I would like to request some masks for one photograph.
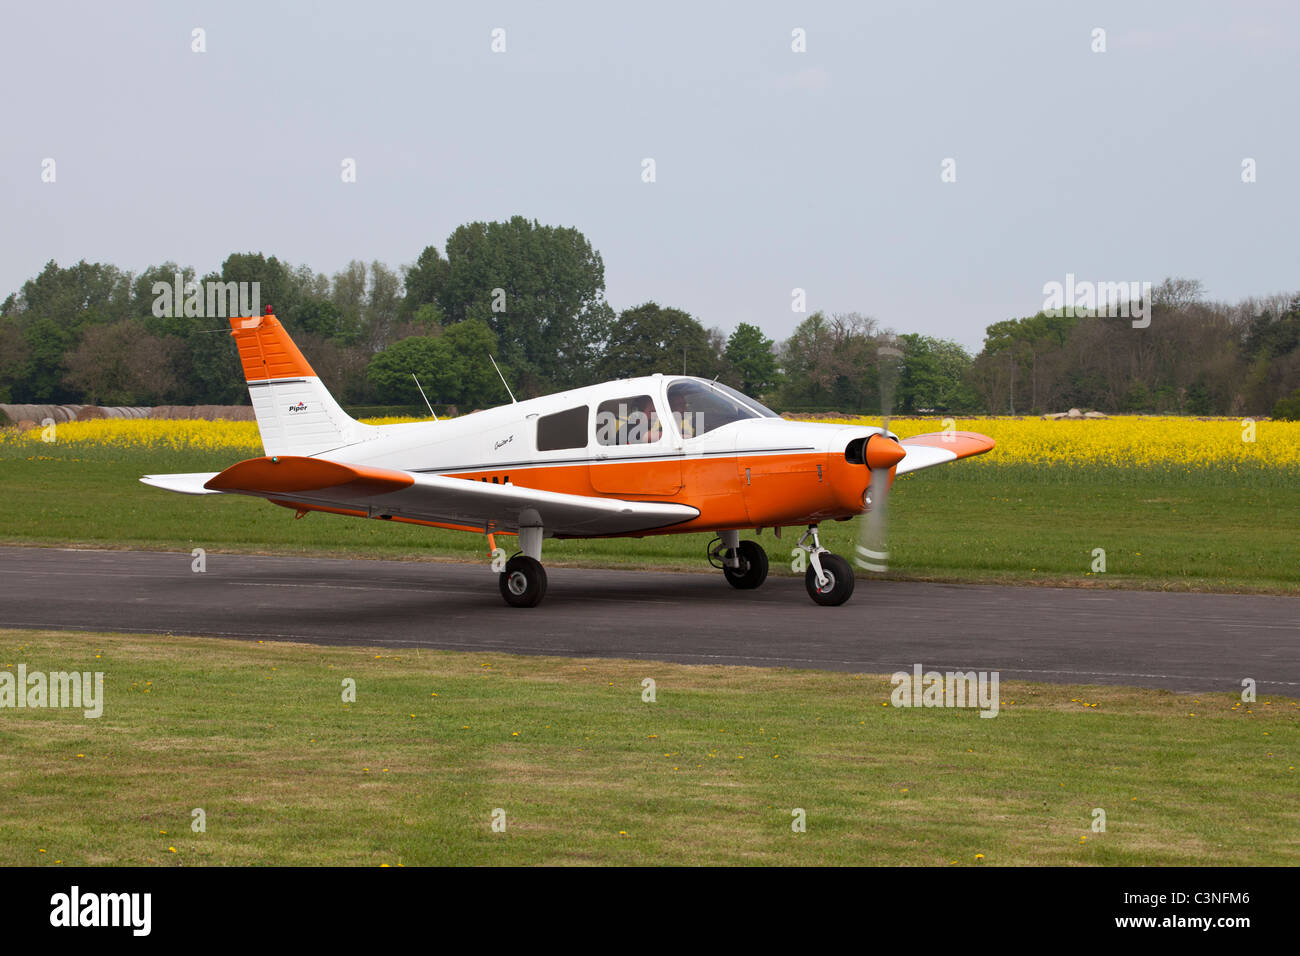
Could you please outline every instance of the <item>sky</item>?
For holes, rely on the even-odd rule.
[[[1199,279],[1213,300],[1300,290],[1296,235],[1300,196],[1300,5],[1283,2],[693,3],[290,3],[230,2],[5,4],[0,22],[0,300],[48,262],[105,261],[134,272],[168,260],[212,272],[233,251],[259,251],[333,275],[354,259],[406,265],[465,222],[523,217],[581,230],[604,258],[608,300],[618,311],[652,299],[728,331],[747,321],[779,341],[812,311],[862,313],[895,330],[950,338],[978,351],[987,324],[1039,311],[1047,282]],[[355,160],[356,182],[342,181],[346,159]],[[1243,182],[1243,161],[1254,160],[1255,182]],[[796,288],[804,290],[807,312],[794,311]],[[205,52],[194,52],[194,29],[202,29]]]

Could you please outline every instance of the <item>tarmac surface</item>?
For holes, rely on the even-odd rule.
[[[813,605],[800,578],[772,576],[758,591],[734,591],[719,574],[548,567],[549,588],[543,604],[530,610],[505,607],[489,565],[207,554],[205,573],[193,572],[189,553],[0,547],[0,627],[151,633],[355,645],[799,668],[875,673],[903,670],[998,670],[1002,679],[1160,687],[1183,691],[1239,691],[1245,678],[1254,679],[1260,692],[1300,695],[1300,597],[915,583],[871,580],[861,572],[852,600],[837,609]]]

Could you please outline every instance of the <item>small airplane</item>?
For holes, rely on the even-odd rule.
[[[303,515],[321,512],[461,530],[487,536],[489,550],[498,555],[494,534],[517,534],[520,549],[499,572],[499,590],[508,606],[535,607],[545,596],[548,578],[540,560],[544,538],[596,538],[715,532],[707,558],[737,590],[757,589],[768,575],[768,557],[759,543],[740,539],[742,529],[806,528],[795,547],[807,553],[806,587],[814,603],[829,606],[842,605],[854,591],[854,571],[848,561],[820,546],[818,527],[825,520],[848,520],[871,509],[873,493],[881,506],[895,476],[986,452],[995,441],[977,433],[949,431],[899,439],[886,428],[789,421],[734,388],[698,377],[660,374],[593,385],[491,408],[451,419],[374,426],[356,421],[341,409],[268,306],[265,315],[230,320],[265,453],[216,473],[149,475],[139,479],[148,485],[183,494],[238,494],[259,497]],[[880,559],[884,553],[858,547],[862,555]]]

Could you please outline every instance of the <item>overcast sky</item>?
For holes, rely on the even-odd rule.
[[[331,274],[355,258],[405,265],[464,222],[521,216],[580,229],[605,258],[608,300],[618,310],[652,299],[729,331],[746,320],[783,339],[805,315],[791,311],[792,288],[806,289],[808,311],[862,312],[901,332],[920,331],[979,348],[986,324],[1039,311],[1046,281],[1199,278],[1216,300],[1299,289],[1300,6],[1285,2],[955,3],[652,3],[7,3],[0,15],[0,300],[52,259],[106,261],[132,271],[170,259],[209,272],[233,251],[260,251]],[[341,182],[343,159],[356,159],[357,182]],[[1242,183],[1243,159],[1255,159],[1258,182]],[[191,52],[193,28],[206,31],[206,53]],[[44,159],[56,160],[56,182],[41,182]],[[956,160],[956,183],[940,180],[946,158]],[[806,31],[806,53],[792,51],[793,30]],[[505,30],[505,53],[492,52],[493,29]],[[642,182],[643,159],[655,160],[655,183]],[[1095,28],[1105,29],[1105,53],[1093,53]]]

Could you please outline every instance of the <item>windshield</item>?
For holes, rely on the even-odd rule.
[[[754,399],[731,387],[719,382],[711,382],[711,388],[721,391],[757,412],[763,417],[769,417],[776,418],[780,417],[777,413]]]
[[[724,386],[689,379],[673,382],[668,389],[668,400],[672,416],[684,438],[697,437],[722,426],[740,420],[762,417],[761,413],[743,396]]]

